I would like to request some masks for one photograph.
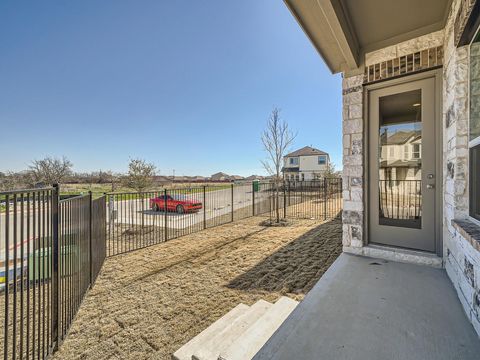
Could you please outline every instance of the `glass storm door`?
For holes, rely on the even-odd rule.
[[[369,96],[369,233],[370,242],[406,248],[435,252],[435,183],[436,179],[435,136],[435,80],[431,78],[370,91]]]

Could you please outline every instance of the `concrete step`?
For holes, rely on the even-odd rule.
[[[244,314],[248,311],[250,307],[244,304],[239,304],[222,317],[216,321],[207,328],[184,345],[173,354],[172,357],[173,360],[190,360],[194,352],[198,350],[198,348],[202,346],[203,343],[207,341],[214,336],[219,332],[227,327],[236,319]]]
[[[192,360],[217,360],[217,359],[221,352],[225,351],[229,346],[239,338],[260,318],[274,305],[264,300],[260,300],[252,305],[245,313],[238,317],[222,330],[220,331],[214,336],[210,338],[194,351],[192,355]]]
[[[242,336],[237,338],[228,348],[220,352],[218,360],[251,360],[254,356],[281,325],[298,304],[298,302],[287,297],[282,297],[272,306],[254,323],[250,327]]]

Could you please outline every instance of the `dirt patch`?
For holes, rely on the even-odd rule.
[[[290,227],[267,227],[260,225],[261,218],[255,217],[213,228],[130,253],[108,258],[95,286],[86,297],[66,340],[54,359],[170,359],[171,353],[242,301],[250,305],[261,299],[274,302],[284,294],[300,301],[341,252],[341,222],[337,220],[325,222],[306,220],[293,220]]]
[[[275,218],[271,218],[273,219],[267,219],[261,222],[260,224],[261,226],[272,227],[283,227],[292,225],[293,223],[290,219],[286,219],[282,218],[277,222]]]

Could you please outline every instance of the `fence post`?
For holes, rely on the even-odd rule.
[[[89,201],[89,274],[90,288],[92,287],[93,279],[93,250],[92,241],[93,241],[92,237],[93,231],[92,233],[93,227],[92,223],[93,219],[92,209],[93,207],[93,202],[92,191],[88,191]]]
[[[231,222],[235,221],[234,220],[234,210],[233,206],[234,200],[234,185],[232,182],[231,187]]]
[[[328,219],[327,218],[327,187],[328,185],[327,178],[324,177],[324,210],[324,220]]]
[[[286,199],[286,183],[284,180],[283,185],[283,199],[284,220],[286,217],[287,210]]]
[[[52,257],[52,314],[51,333],[52,339],[55,343],[54,350],[58,349],[61,337],[60,324],[59,320],[61,308],[60,306],[59,287],[60,278],[59,269],[59,198],[60,188],[58,184],[54,184],[52,194],[52,238],[53,242]]]
[[[291,204],[291,199],[290,194],[291,196],[290,191],[291,191],[290,188],[290,180],[288,180],[288,206],[292,205]]]
[[[270,222],[272,222],[272,204],[273,196],[275,196],[271,193],[275,190],[274,189],[271,182],[270,184],[269,182],[269,212]]]
[[[168,221],[167,215],[168,211],[167,210],[167,189],[164,189],[164,225],[165,241],[169,240],[168,239],[168,232],[167,219]]]
[[[203,189],[203,207],[204,211],[203,216],[203,228],[206,229],[206,187],[204,184]]]
[[[252,184],[252,216],[255,216],[255,185],[253,181]]]

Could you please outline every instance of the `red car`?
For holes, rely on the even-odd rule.
[[[166,206],[167,211],[176,212],[180,214],[191,212],[199,211],[202,207],[202,203],[194,201],[184,198],[177,196],[175,198],[169,195],[166,195],[166,203],[165,200],[165,195],[162,195],[155,198],[150,199],[150,206],[152,210],[157,211],[164,211]]]

